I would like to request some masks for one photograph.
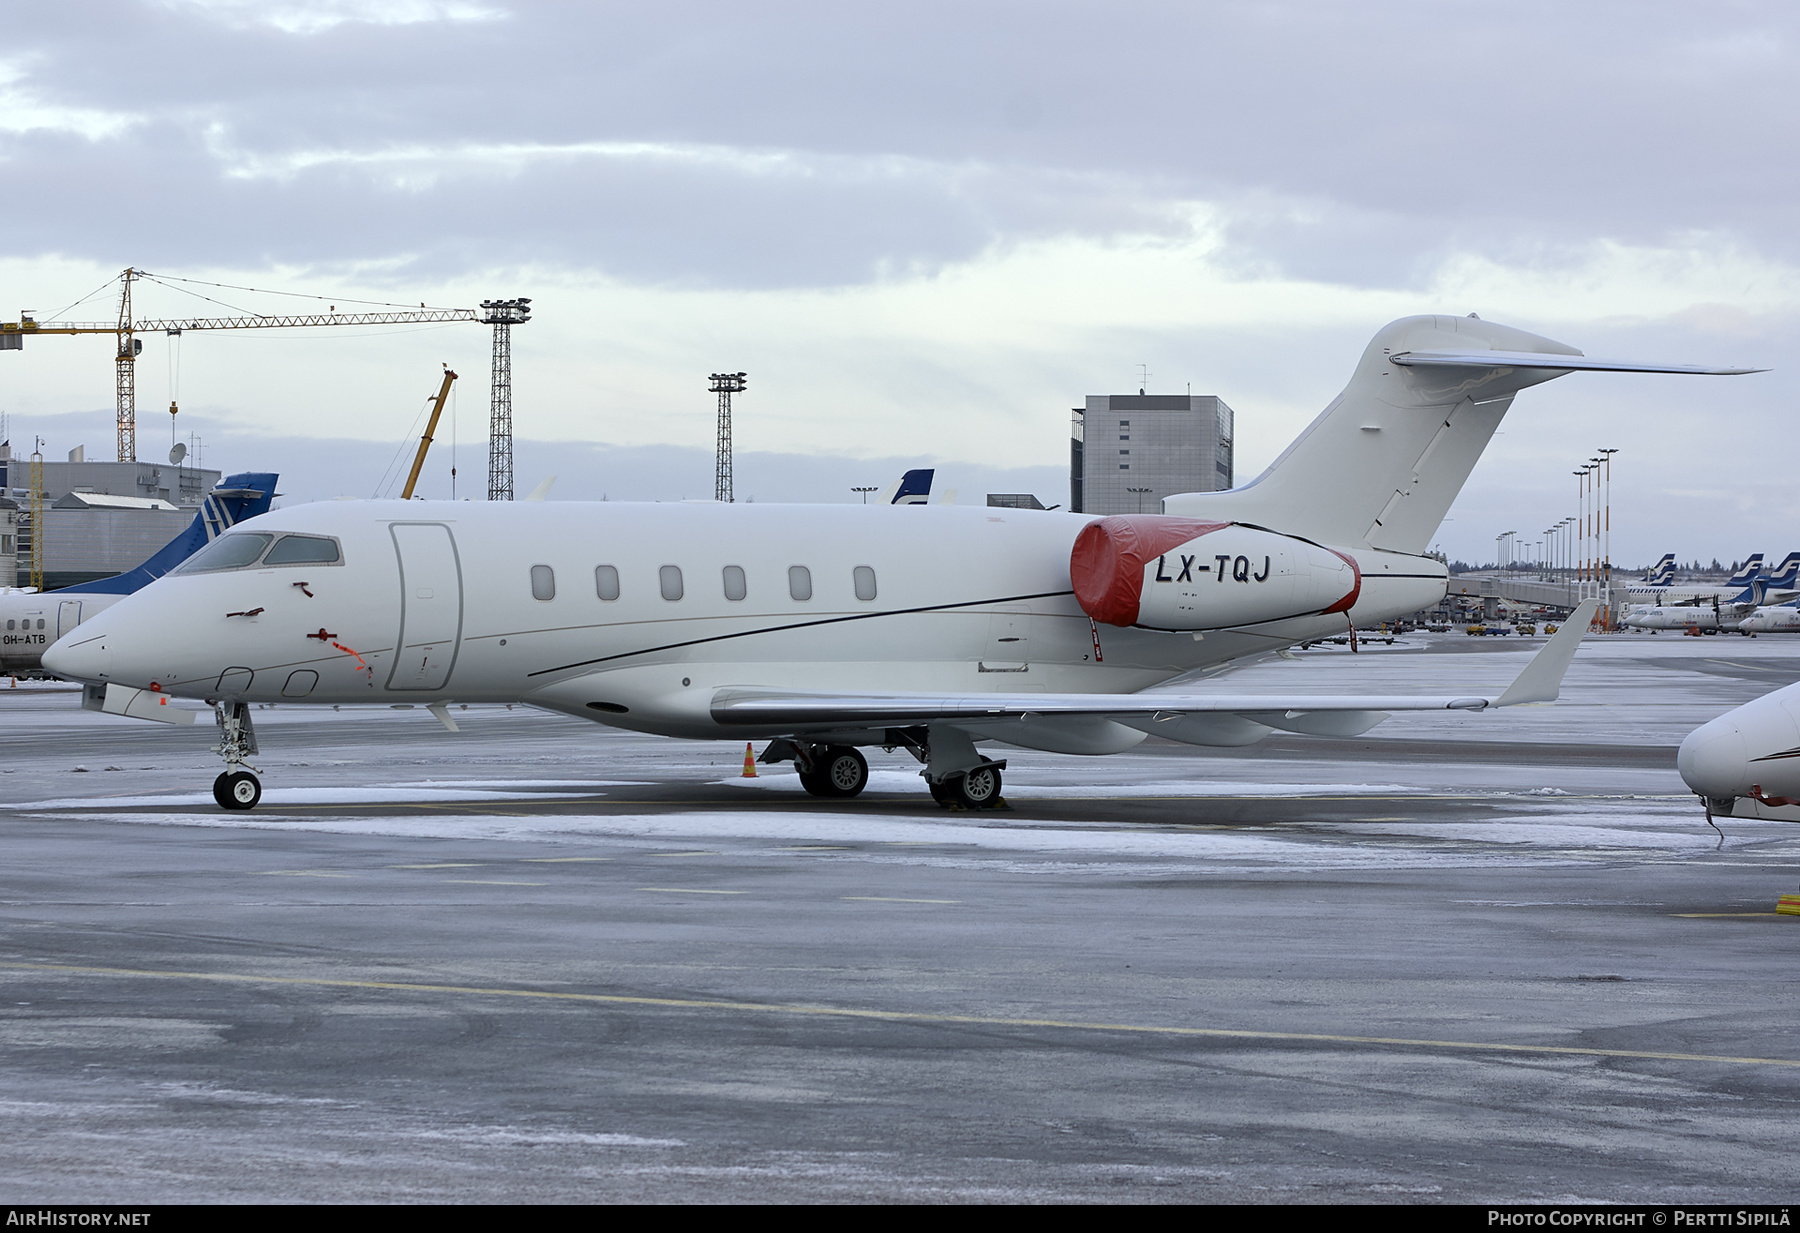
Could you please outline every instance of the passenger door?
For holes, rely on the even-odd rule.
[[[401,615],[395,650],[395,662],[387,683],[388,690],[439,690],[446,686],[458,654],[462,622],[462,578],[455,543],[448,525],[434,523],[394,523],[390,528],[399,560]]]

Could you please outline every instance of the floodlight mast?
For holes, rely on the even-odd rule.
[[[709,391],[718,394],[718,413],[715,500],[726,503],[733,502],[733,447],[731,417],[731,395],[745,390],[747,373],[711,373]]]
[[[514,499],[510,328],[514,325],[527,323],[530,318],[530,297],[507,300],[491,300],[480,303],[483,314],[478,320],[494,327],[490,390],[491,397],[489,451],[489,470],[487,499],[491,501],[510,501]]]

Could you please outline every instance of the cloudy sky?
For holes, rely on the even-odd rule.
[[[560,497],[709,496],[712,370],[750,371],[738,418],[740,496],[834,501],[904,465],[930,465],[969,502],[1000,485],[1066,501],[1067,411],[1086,394],[1134,389],[1143,363],[1153,392],[1219,393],[1238,409],[1240,480],[1258,472],[1339,389],[1372,331],[1397,315],[1476,312],[1609,356],[1773,367],[1767,375],[1725,379],[1576,375],[1522,395],[1440,536],[1451,555],[1488,560],[1500,531],[1532,535],[1576,510],[1575,466],[1598,446],[1615,446],[1615,558],[1728,557],[1800,547],[1790,499],[1800,246],[1796,214],[1796,10],[1781,4],[1320,3],[576,4],[465,0],[78,0],[10,9],[0,52],[1,305],[89,321],[117,311],[105,283],[128,263],[164,276],[357,300],[454,305],[529,294],[537,317],[514,336],[521,489],[554,470]],[[150,337],[139,365],[140,456],[166,452],[172,395],[215,466],[284,470],[293,499],[372,492],[445,361],[458,369],[459,492],[481,492],[488,333],[468,326]],[[0,356],[0,403],[14,443],[111,456],[109,340],[63,337]],[[309,302],[178,282],[140,288],[139,315],[270,310]],[[449,495],[448,453],[433,458],[425,492]]]

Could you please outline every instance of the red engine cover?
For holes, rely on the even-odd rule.
[[[1072,548],[1070,567],[1074,593],[1083,610],[1095,621],[1128,628],[1138,620],[1145,566],[1172,548],[1232,524],[1154,514],[1110,516],[1090,523],[1079,534]]]

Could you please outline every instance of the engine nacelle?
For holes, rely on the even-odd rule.
[[[1121,515],[1093,521],[1078,535],[1071,554],[1071,574],[1078,603],[1093,620],[1113,625],[1188,631],[1211,630],[1349,610],[1361,592],[1361,573],[1352,559],[1305,540],[1256,527],[1160,515]]]

